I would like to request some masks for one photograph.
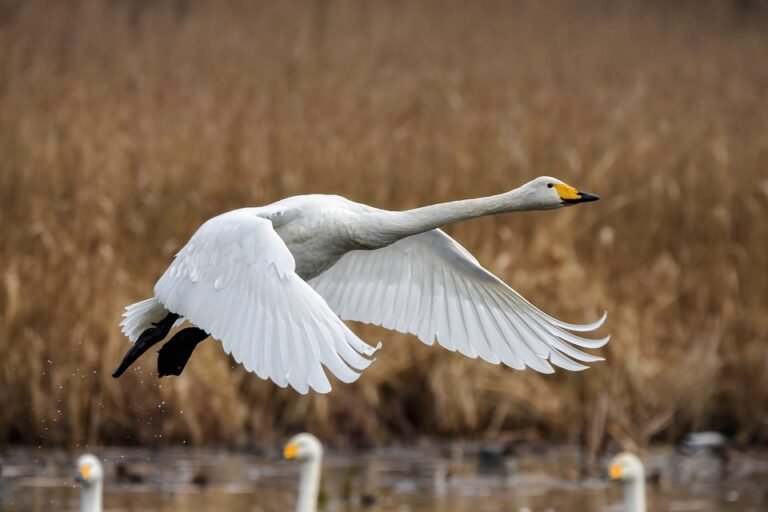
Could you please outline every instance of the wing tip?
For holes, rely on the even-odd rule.
[[[549,362],[547,358],[542,358],[535,362],[532,366],[531,361],[526,361],[525,366],[539,373],[550,375],[556,373],[555,369]]]
[[[318,385],[314,385],[310,384],[310,386],[314,392],[321,394],[327,394],[332,391],[332,386],[329,381],[328,383],[327,381],[327,386],[325,385],[320,386]]]
[[[370,355],[366,354],[371,359],[368,359],[368,365],[366,365],[366,368],[372,364],[378,359],[372,355],[376,354],[383,346],[382,341],[378,341],[376,345],[373,349]]]
[[[604,310],[602,315],[598,321],[594,322],[594,324],[597,324],[595,328],[596,329],[600,327],[604,324],[607,319],[608,315],[608,311]]]
[[[348,374],[341,375],[331,372],[338,380],[346,384],[350,384],[358,380],[361,375],[361,373],[354,370],[350,368],[350,373]]]
[[[380,350],[383,346],[382,342],[378,341],[376,345],[374,346],[369,345],[361,340],[360,341],[359,347],[355,347],[360,354],[370,357]]]
[[[587,332],[594,331],[603,326],[607,319],[608,315],[608,311],[604,310],[600,318],[592,323],[580,324],[573,324],[562,321],[549,316],[549,320],[557,326],[572,332]]]
[[[605,337],[600,339],[594,340],[596,343],[594,346],[589,348],[601,348],[608,344],[612,336],[610,334]]]
[[[565,328],[569,330],[580,332],[587,332],[596,330],[603,326],[607,319],[608,315],[608,311],[605,309],[599,319],[591,323],[583,324],[575,324]],[[570,328],[572,327],[576,327],[576,329]]]

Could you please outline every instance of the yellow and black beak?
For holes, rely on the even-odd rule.
[[[599,200],[601,198],[594,194],[579,191],[573,187],[564,183],[555,184],[555,188],[564,205],[569,205]]]
[[[75,477],[75,481],[80,484],[83,484],[89,481],[91,474],[91,468],[86,465],[82,465],[78,467],[78,471]]]
[[[288,443],[284,448],[283,454],[284,458],[289,460],[293,459],[297,456],[299,447],[297,443]]]

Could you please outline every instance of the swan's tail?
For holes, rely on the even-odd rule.
[[[131,342],[135,342],[143,332],[162,320],[169,314],[169,311],[153,297],[127,306],[123,315],[124,318],[120,324],[123,334],[127,336]]]

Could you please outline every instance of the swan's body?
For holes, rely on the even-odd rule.
[[[621,481],[624,489],[624,512],[646,512],[645,475],[644,466],[638,457],[631,453],[623,452],[613,458],[609,471],[611,479]]]
[[[586,325],[567,324],[546,315],[485,269],[464,248],[438,228],[443,225],[476,217],[514,211],[549,209],[597,199],[553,178],[541,177],[510,192],[490,197],[439,204],[402,212],[384,211],[337,196],[313,195],[291,197],[263,207],[241,209],[219,215],[201,226],[155,285],[155,297],[127,307],[122,327],[129,340],[139,342],[130,350],[114,376],[119,376],[141,353],[166,336],[173,324],[185,318],[199,328],[182,330],[160,350],[159,375],[180,373],[195,346],[209,334],[222,341],[225,351],[261,377],[306,393],[310,387],[321,393],[332,389],[322,366],[346,383],[356,380],[376,350],[361,340],[339,319],[362,321],[417,335],[426,344],[437,342],[450,350],[519,369],[529,367],[550,374],[553,364],[573,371],[600,359],[575,347],[601,348],[609,339],[589,340],[572,333],[596,330],[605,319]]]
[[[284,447],[284,458],[301,462],[301,469],[296,510],[298,512],[315,512],[317,508],[322,463],[323,449],[319,440],[311,434],[304,433],[294,436]]]
[[[80,512],[102,512],[102,503],[103,469],[98,459],[94,455],[86,454],[79,457],[77,463],[78,472],[77,470],[76,480],[81,487]]]

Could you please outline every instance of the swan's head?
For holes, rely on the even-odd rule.
[[[620,480],[625,482],[638,481],[643,481],[645,477],[643,464],[638,457],[631,453],[623,452],[613,458],[609,468],[609,475],[612,480]]]
[[[103,475],[102,465],[94,455],[86,454],[79,457],[77,461],[77,473],[75,477],[75,480],[84,487],[91,486],[102,481]]]
[[[285,459],[293,459],[301,461],[312,460],[317,460],[322,457],[323,451],[321,443],[314,435],[306,433],[302,433],[291,438],[284,448],[283,454]]]
[[[595,201],[599,199],[599,196],[578,190],[574,187],[556,178],[546,176],[542,176],[531,181],[522,186],[520,190],[525,198],[526,205],[533,209],[553,209],[585,202]]]

